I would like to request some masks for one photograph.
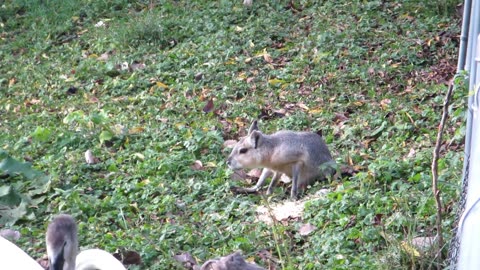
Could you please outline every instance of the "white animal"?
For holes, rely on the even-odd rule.
[[[8,269],[29,270],[45,270],[38,263],[17,246],[6,239],[0,236],[0,264],[2,269]]]
[[[254,121],[251,126],[246,137],[240,139],[240,141],[236,144],[227,160],[227,164],[231,169],[236,170],[243,169],[264,168],[257,184],[251,188],[235,188],[234,191],[250,193],[257,192],[263,185],[267,177],[273,173],[272,179],[266,194],[272,194],[274,185],[283,173],[292,179],[291,198],[296,200],[297,196],[297,189],[304,189],[315,180],[326,177],[335,173],[336,165],[327,146],[322,138],[317,133],[306,132],[280,131],[270,135],[264,134],[258,130],[257,121]]]

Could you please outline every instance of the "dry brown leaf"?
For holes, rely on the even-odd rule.
[[[272,63],[273,61],[271,56],[269,55],[271,54],[266,53],[264,54],[263,55],[264,60],[268,63]]]
[[[49,269],[49,260],[47,255],[46,254],[40,258],[36,259],[37,263],[39,263],[41,267],[45,269]]]
[[[345,115],[345,113],[335,113],[334,121],[338,123],[339,122],[344,122],[348,120],[349,119],[348,116]]]
[[[303,103],[302,102],[298,102],[297,105],[298,107],[303,109],[307,111],[309,110],[308,106],[307,106]]]
[[[94,155],[93,156],[93,152],[89,149],[85,152],[85,159],[87,164],[94,164],[96,163],[95,160],[96,159]]]
[[[407,156],[409,158],[413,158],[416,154],[416,152],[414,148],[411,148]]]
[[[238,171],[234,171],[230,177],[233,180],[237,180],[235,181],[241,180],[245,180],[247,176],[245,172],[242,170],[236,170]]]
[[[224,147],[227,148],[232,148],[236,145],[238,141],[236,140],[226,140],[223,144]]]
[[[382,220],[383,214],[377,214],[374,216],[374,220],[373,225],[377,226],[382,225]]]
[[[203,163],[199,160],[197,160],[189,167],[193,170],[201,170],[205,167],[203,167]]]
[[[11,78],[9,81],[8,87],[12,87],[16,82],[17,81],[16,78]]]
[[[128,133],[131,134],[136,134],[141,133],[145,130],[144,127],[140,127],[140,126],[138,127],[134,127],[130,129],[129,129]]]
[[[306,236],[310,234],[316,230],[317,228],[313,225],[309,223],[306,223],[301,226],[299,230],[299,234],[302,236]]]
[[[203,109],[204,114],[205,113],[208,113],[212,111],[213,111],[214,107],[213,99],[209,99]]]
[[[7,229],[3,229],[1,230],[0,231],[0,236],[12,242],[16,242],[21,236],[20,232],[15,230]]]
[[[110,55],[108,52],[106,52],[102,54],[96,59],[99,60],[104,61],[108,60],[108,59]]]
[[[431,246],[432,247],[435,242],[436,237],[432,236],[428,237],[416,237],[412,239],[411,244],[424,251],[424,250],[428,250]]]
[[[391,100],[389,99],[383,99],[380,103],[381,107],[384,109],[385,109],[391,104]]]
[[[252,178],[259,178],[262,172],[262,169],[256,168],[257,169],[253,169],[248,172],[247,175],[248,176]]]
[[[280,176],[280,181],[287,184],[291,182],[292,181],[291,178],[284,174],[282,174],[281,178]]]
[[[374,68],[370,67],[368,70],[368,74],[370,75],[374,75],[375,73],[375,72]]]

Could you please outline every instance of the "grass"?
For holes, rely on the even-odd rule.
[[[48,189],[40,194],[31,194],[32,179],[21,175],[2,177],[2,184],[29,198],[27,207],[14,224],[2,225],[20,231],[23,236],[18,244],[35,258],[45,254],[43,238],[48,221],[59,212],[71,213],[79,222],[81,247],[101,247],[113,253],[117,249],[139,252],[143,264],[128,269],[169,269],[182,267],[172,256],[187,251],[200,262],[238,250],[262,265],[285,269],[381,269],[387,266],[397,269],[425,269],[433,266],[430,252],[418,257],[401,243],[409,238],[435,235],[435,205],[430,186],[430,162],[446,84],[454,75],[460,27],[454,12],[457,1],[444,1],[435,9],[413,0],[400,2],[355,1],[344,4],[333,1],[285,1],[281,0],[255,1],[253,8],[245,8],[240,1],[122,1],[36,1],[8,0],[0,8],[0,148],[16,160],[27,161],[50,178]],[[332,191],[323,199],[308,203],[302,221],[279,222],[273,227],[255,221],[255,206],[267,203],[261,197],[232,195],[228,187],[244,183],[232,180],[224,160],[229,150],[223,147],[224,140],[237,138],[255,118],[262,118],[261,127],[266,133],[282,129],[321,131],[338,162],[353,167],[358,173],[335,181],[315,184],[308,193],[327,187]],[[440,165],[442,198],[445,204],[445,239],[450,239],[459,192],[463,155],[466,90],[460,83],[453,100]],[[311,223],[318,231],[308,236],[300,236],[297,229],[301,223]],[[101,160],[98,164],[86,165],[83,154],[89,149]],[[288,199],[283,186],[269,200],[276,202]],[[190,167],[197,159],[204,165],[201,170]],[[261,254],[270,254],[272,260],[263,260]],[[210,99],[214,106],[211,110],[206,105]]]

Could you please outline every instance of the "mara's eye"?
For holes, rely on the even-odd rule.
[[[249,150],[246,148],[241,148],[239,151],[240,154],[243,154],[247,152]]]

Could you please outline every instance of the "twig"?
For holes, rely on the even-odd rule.
[[[454,88],[454,84],[453,79],[450,84],[444,101],[442,117],[439,125],[435,147],[433,153],[433,159],[431,168],[432,172],[432,184],[433,194],[436,202],[437,212],[436,224],[437,234],[437,252],[436,257],[438,261],[437,269],[442,269],[443,255],[442,251],[444,243],[442,232],[442,204],[441,200],[440,191],[438,188],[438,162],[440,149],[442,142],[443,133],[445,122],[448,116],[448,107],[452,94]]]

